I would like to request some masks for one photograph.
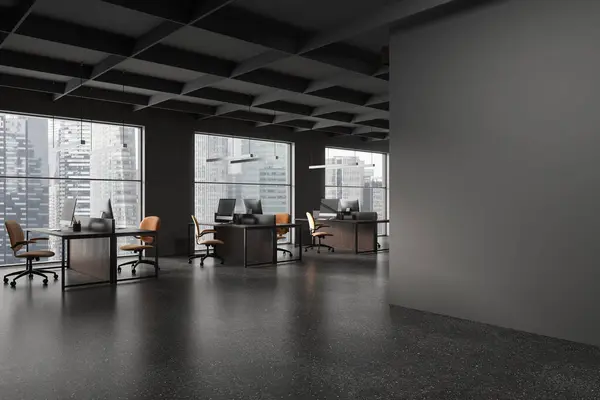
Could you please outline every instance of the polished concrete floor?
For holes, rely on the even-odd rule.
[[[395,307],[387,306],[388,255],[351,257],[345,254],[308,255],[303,265],[291,264],[251,270],[233,266],[189,265],[182,259],[163,259],[161,279],[122,284],[114,289],[106,287],[74,290],[62,295],[59,282],[43,289],[40,280],[20,281],[15,290],[0,287],[0,399],[411,399],[600,399],[600,349]]]

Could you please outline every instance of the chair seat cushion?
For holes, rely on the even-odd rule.
[[[311,234],[313,235],[312,236],[316,237],[333,236],[332,234],[325,232],[315,232]]]
[[[19,258],[38,257],[52,257],[56,254],[54,252],[47,250],[39,250],[37,251],[32,251],[20,253],[15,256]]]
[[[287,239],[287,236],[279,236],[278,235],[277,240],[283,240]]]
[[[224,242],[220,240],[216,239],[209,239],[198,242],[201,245],[224,245]]]
[[[127,244],[120,247],[121,250],[128,251],[139,251],[147,249],[151,249],[154,247],[150,245],[131,244]]]

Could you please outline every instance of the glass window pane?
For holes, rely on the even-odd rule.
[[[262,206],[264,214],[290,213],[291,203],[291,195],[289,186],[281,185],[248,185],[209,183],[202,184],[198,182],[195,186],[195,215],[201,221],[213,221],[215,213],[218,207],[219,198],[236,198],[236,213],[244,213],[245,211],[243,199],[261,199]]]
[[[376,211],[379,219],[387,219],[388,202],[387,159],[387,154],[331,148],[327,148],[325,156],[327,165],[340,166],[335,168],[328,167],[325,171],[326,182],[325,193],[326,197],[353,200],[358,198],[361,211]],[[387,224],[380,224],[379,229],[379,234],[387,234]]]
[[[290,161],[290,145],[285,143],[201,134],[197,134],[195,138],[195,182],[261,183],[290,184],[291,178],[289,165]],[[257,161],[242,163],[231,163],[230,160],[238,158],[251,158]]]
[[[111,197],[117,226],[138,226],[142,213],[141,128],[84,121],[80,121],[0,113],[0,222],[14,218],[24,227],[58,227],[65,199],[77,197],[78,201],[76,216],[99,216],[102,202]],[[19,262],[13,257],[4,228],[0,236],[0,264]],[[60,241],[55,238],[44,244],[57,254],[56,259],[60,257]],[[119,245],[132,240],[122,238]]]

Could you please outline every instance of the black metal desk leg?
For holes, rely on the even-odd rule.
[[[65,291],[65,276],[66,272],[65,267],[66,266],[65,259],[65,253],[66,241],[63,237],[62,239],[61,260],[61,287],[62,291]]]
[[[28,229],[26,232],[26,241],[27,241],[26,246],[26,250],[28,253],[29,249],[29,241],[30,233]]]
[[[158,235],[159,234],[155,233],[154,240],[155,250],[154,248],[155,256],[154,254],[155,261],[155,272],[156,278],[158,278],[159,272],[158,256],[159,250]],[[189,242],[188,240],[188,244],[189,246]]]
[[[117,238],[115,235],[111,235],[109,241],[110,239],[110,259],[109,282],[113,285],[117,283]]]
[[[272,231],[273,247],[273,264],[276,265],[277,263],[277,227],[275,226]]]
[[[299,261],[302,261],[302,252],[303,254],[302,247],[302,238],[303,234],[302,229],[302,225],[298,225],[299,233]]]
[[[244,258],[243,256],[244,262],[244,268],[247,268],[248,264],[247,259],[247,228],[245,228],[243,229],[244,233],[243,235],[244,241],[243,239],[244,253]]]
[[[356,222],[354,225],[355,244],[355,254],[357,254],[359,253],[358,244],[358,225]]]

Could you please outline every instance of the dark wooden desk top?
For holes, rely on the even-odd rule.
[[[101,238],[115,236],[119,237],[122,236],[139,236],[144,235],[151,236],[155,236],[158,232],[149,230],[142,230],[138,228],[130,227],[132,228],[117,228],[114,233],[109,231],[103,232],[84,230],[80,232],[75,232],[68,228],[64,228],[60,231],[47,228],[27,228],[26,231],[69,239]]]
[[[389,219],[367,220],[360,220],[344,219],[346,220],[338,219],[317,219],[314,221],[318,224],[337,223],[359,224],[384,223],[389,223],[390,221]],[[308,218],[296,218],[296,221],[304,222],[308,222]]]
[[[296,223],[280,224],[270,225],[248,224],[238,224],[226,223],[214,222],[198,221],[199,226],[229,227],[240,229],[260,229],[265,228],[263,229],[270,228],[289,228],[301,225]],[[194,225],[194,223],[190,223],[189,225]]]

